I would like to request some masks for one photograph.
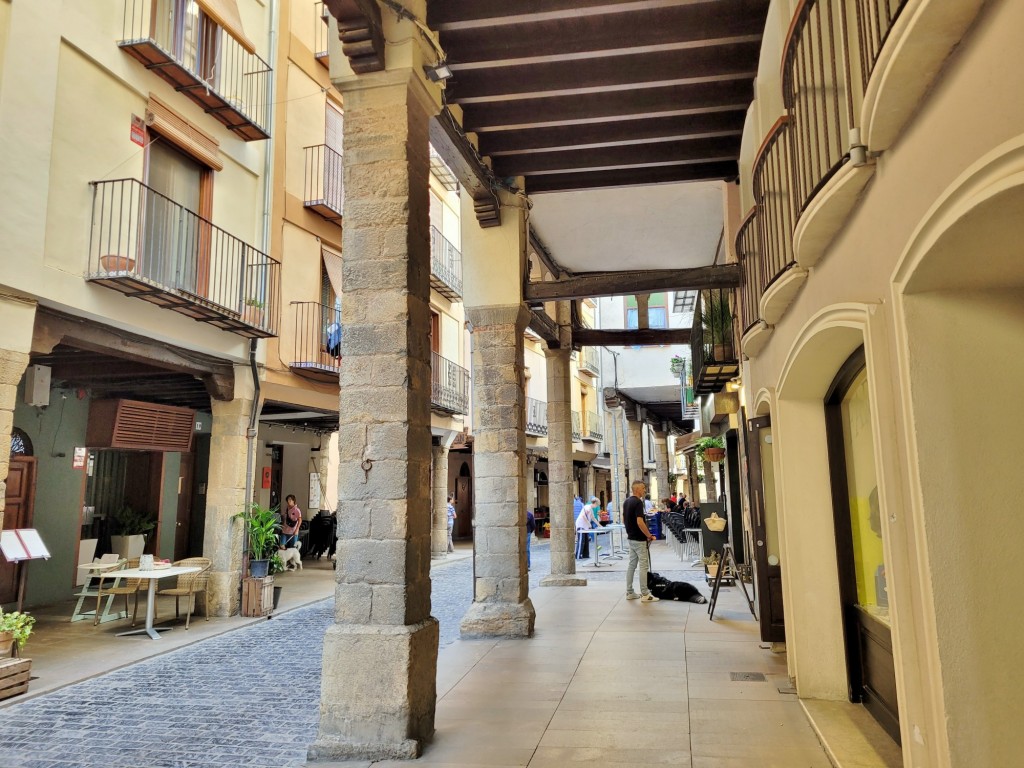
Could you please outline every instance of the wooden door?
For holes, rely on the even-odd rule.
[[[754,548],[753,552],[758,614],[761,639],[766,642],[781,642],[785,640],[781,570],[777,556],[773,557],[769,543],[767,511],[766,506],[764,472],[773,470],[762,461],[762,445],[771,445],[770,416],[762,416],[748,420],[747,446],[748,470],[748,483],[750,491],[751,520]]]
[[[27,456],[11,456],[7,480],[3,518],[3,529],[27,528],[32,527],[36,472],[36,458]],[[0,604],[14,603],[17,599],[18,582],[23,564],[8,564],[0,555]]]
[[[194,457],[192,453],[182,453],[180,459],[180,464],[178,484],[178,499],[174,545],[174,561],[190,556],[189,545],[189,533],[191,517],[192,482]]]

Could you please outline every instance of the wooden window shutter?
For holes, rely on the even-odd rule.
[[[95,400],[90,405],[86,438],[87,446],[91,448],[114,448],[169,452],[187,452],[191,450],[195,413],[192,409],[153,403],[122,399]]]
[[[239,42],[246,51],[251,54],[255,54],[255,47],[251,40],[245,35],[242,25],[240,14],[235,0],[197,0],[198,4],[209,18],[221,27],[232,37]]]
[[[218,171],[224,168],[219,156],[219,143],[212,137],[200,130],[179,114],[164,104],[151,94],[147,105],[146,124],[175,145],[212,169]]]

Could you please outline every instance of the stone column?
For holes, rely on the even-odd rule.
[[[532,454],[528,454],[527,459],[525,481],[526,479],[526,505],[528,510],[535,511],[538,504],[538,499],[537,488],[534,477],[534,474],[537,461],[537,457]]]
[[[685,454],[687,473],[688,496],[691,504],[697,505],[700,501],[697,463],[696,462],[694,452],[690,451]]]
[[[0,529],[3,522],[4,498],[6,494],[6,483],[10,462],[10,440],[13,427],[13,414],[17,399],[17,388],[29,363],[29,354],[32,344],[36,302],[3,296],[0,300],[0,327],[4,327],[4,339],[0,348]]]
[[[524,637],[533,635],[535,611],[529,597],[525,550],[525,409],[523,332],[528,324],[529,312],[524,304],[468,308],[467,312],[473,331],[474,438],[476,483],[475,506],[475,572],[474,601],[461,622],[463,637],[489,636]]]
[[[447,559],[448,548],[447,504],[448,486],[448,457],[449,449],[442,438],[435,437],[431,448],[432,454],[432,476],[431,480],[432,498],[433,522],[431,533],[431,559]]]
[[[203,547],[203,555],[212,561],[209,582],[211,612],[217,616],[230,616],[239,613],[244,527],[242,521],[233,519],[249,501],[245,496],[246,463],[249,457],[248,426],[253,405],[253,394],[250,369],[238,366],[235,373],[236,390],[234,399],[229,401],[211,400],[212,415],[209,469]]]
[[[551,571],[541,582],[542,586],[586,586],[586,579],[576,576],[574,551],[575,535],[575,523],[573,514],[572,457],[571,389],[570,346],[564,343],[559,349],[545,349],[547,380],[548,422],[548,442],[550,521],[550,551]]]
[[[652,498],[655,503],[660,505],[661,499],[671,497],[672,490],[669,486],[668,476],[669,470],[667,444],[667,434],[662,431],[654,431],[654,441],[656,470],[655,470],[658,488],[658,494],[660,498],[656,499]]]
[[[627,462],[630,485],[637,481],[644,481],[644,466],[642,446],[642,433],[643,423],[639,421],[627,420],[626,424],[627,432],[625,440],[626,444]],[[627,489],[626,497],[631,494],[631,489]]]
[[[417,66],[334,79],[345,100],[344,142],[343,327],[339,412],[338,544],[334,620],[324,638],[319,732],[307,755],[312,761],[415,759],[434,732],[438,623],[430,614],[430,482],[431,460],[430,410],[428,170],[428,118],[435,108]]]

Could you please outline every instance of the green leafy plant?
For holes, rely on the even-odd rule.
[[[670,370],[674,377],[678,378],[681,374],[685,367],[685,361],[683,357],[679,355],[674,355],[670,360]]]
[[[708,566],[715,566],[719,565],[720,561],[720,554],[716,551],[712,551],[710,555],[701,558],[700,561],[703,565]]]
[[[253,297],[245,298],[244,305],[252,307],[256,309],[263,309],[265,306],[265,302],[259,298]]]
[[[284,572],[285,568],[282,560],[280,556],[279,551],[275,551],[271,556],[269,562],[269,575],[273,575]]]
[[[110,513],[109,517],[110,531],[111,535],[121,536],[144,535],[150,532],[155,526],[155,522],[151,518],[148,512],[137,512],[130,505],[126,504]]]
[[[726,447],[723,439],[719,437],[702,437],[695,444],[695,457],[698,464],[702,464],[705,460],[704,455],[705,451],[710,448],[716,448],[723,449]]]
[[[4,613],[0,608],[0,632],[10,632],[17,643],[19,652],[22,650],[32,632],[36,619],[28,614],[20,612],[14,612]]]
[[[279,524],[276,511],[253,502],[241,512],[233,516],[233,519],[241,519],[244,523],[249,549],[250,560],[267,560],[277,549]]]
[[[720,355],[724,359],[732,356],[733,335],[732,331],[733,319],[729,294],[724,290],[705,292],[702,302],[701,322],[703,329],[703,341],[706,359],[716,360]]]

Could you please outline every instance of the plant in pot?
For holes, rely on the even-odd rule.
[[[243,319],[249,324],[255,326],[263,326],[265,317],[265,305],[264,301],[256,297],[249,297],[244,300]]]
[[[723,439],[719,437],[703,437],[698,440],[695,445],[695,457],[698,464],[702,464],[704,461],[719,462],[725,457],[725,444]]]
[[[286,570],[280,555],[279,549],[271,555],[269,562],[269,575],[274,576],[277,574],[282,573]],[[273,588],[273,607],[275,611],[279,603],[282,590],[282,586],[276,585],[276,579]]]
[[[705,566],[708,577],[714,579],[717,575],[720,562],[720,554],[716,551],[712,551],[709,556],[702,557],[700,562]]]
[[[155,523],[151,518],[148,512],[141,512],[134,510],[130,505],[126,504],[111,512],[108,517],[110,529],[112,550],[123,558],[133,558],[141,556],[145,547],[146,535],[155,527]]]
[[[675,378],[679,378],[685,368],[685,359],[679,355],[674,355],[670,360],[670,371]]]
[[[8,658],[13,654],[15,644],[19,655],[31,633],[36,619],[29,614],[15,611],[5,613],[0,607],[0,658]]]
[[[243,520],[248,543],[250,575],[255,578],[262,578],[268,575],[270,558],[277,552],[279,539],[278,535],[279,525],[277,512],[253,502],[244,510],[233,517]]]
[[[706,293],[703,298],[701,320],[703,331],[703,344],[706,361],[722,362],[734,359],[733,342],[733,317],[728,293],[722,289]]]

